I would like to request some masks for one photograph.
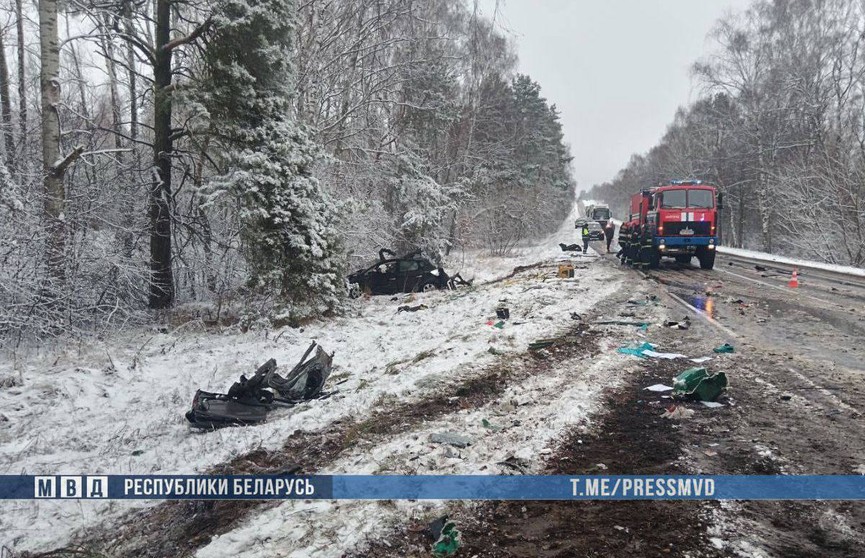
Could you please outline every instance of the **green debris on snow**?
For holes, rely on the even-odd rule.
[[[721,372],[710,375],[704,367],[686,369],[674,379],[674,395],[686,396],[695,399],[703,401],[715,401],[728,386],[728,381],[725,373]]]
[[[433,545],[432,550],[435,557],[442,558],[452,556],[457,552],[461,544],[461,532],[457,530],[455,522],[451,521],[447,521],[442,529],[440,536]]]
[[[645,342],[637,347],[629,347],[625,346],[617,349],[619,353],[632,355],[641,358],[648,358],[643,353],[643,351],[648,350],[654,350],[655,347],[652,343]]]

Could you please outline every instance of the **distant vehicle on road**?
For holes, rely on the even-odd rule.
[[[597,222],[602,228],[606,228],[608,223],[612,218],[611,210],[607,204],[598,203],[587,206],[586,211],[586,218]]]
[[[584,224],[588,224],[589,230],[589,241],[605,240],[604,228],[596,221],[585,218],[578,218],[575,223],[575,227],[577,230],[581,230]]]

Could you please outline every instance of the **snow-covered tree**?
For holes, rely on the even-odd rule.
[[[222,0],[213,19],[213,28],[207,39],[205,54],[206,76],[200,87],[202,102],[209,115],[209,132],[221,145],[222,173],[211,180],[212,201],[225,193],[239,202],[242,223],[243,250],[254,286],[276,288],[284,300],[308,305],[320,312],[335,309],[343,288],[338,256],[339,250],[337,231],[334,227],[335,207],[312,175],[312,168],[320,152],[302,126],[291,118],[292,77],[291,46],[295,17],[292,0]]]

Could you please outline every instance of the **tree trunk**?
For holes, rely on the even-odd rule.
[[[26,141],[27,125],[26,79],[25,68],[25,60],[24,41],[22,0],[15,0],[16,21],[18,53],[17,51],[18,65],[18,86],[19,108],[19,121],[20,135],[19,140],[22,144]]]
[[[119,192],[123,197],[124,202],[131,197],[130,185],[132,180],[126,177],[130,174],[126,167],[126,154],[121,151],[125,145],[120,133],[123,128],[117,72],[115,61],[115,48],[111,38],[105,35],[102,39],[102,45],[104,50],[109,82],[109,97],[111,106],[112,126],[115,132],[114,137],[114,148],[119,151],[116,156],[118,164],[117,175],[123,177],[118,185]],[[133,217],[124,204],[121,227],[117,234],[123,249],[124,258],[131,258],[134,240],[132,231]],[[111,15],[105,14],[103,23],[106,30],[112,27]]]
[[[14,142],[11,118],[11,105],[9,85],[9,74],[5,50],[5,39],[3,29],[4,28],[0,27],[0,125],[4,139],[5,153],[5,159],[7,167],[11,167],[14,160],[13,154],[14,150]]]
[[[137,139],[138,135],[138,110],[137,87],[136,83],[137,75],[135,70],[136,64],[136,57],[132,43],[127,42],[126,61],[128,77],[128,93],[130,101],[130,137],[133,141]],[[131,1],[124,4],[124,25],[125,31],[128,35],[133,36],[134,32],[132,17]]]
[[[61,134],[58,107],[60,100],[59,65],[58,16],[57,0],[40,0],[38,6],[40,26],[40,53],[41,67],[40,78],[42,121],[43,179],[44,191],[44,218],[47,235],[45,257],[48,280],[46,288],[48,297],[55,298],[62,292],[65,285],[65,251],[67,231],[65,224],[65,195],[63,179],[66,169],[81,152],[82,148],[77,148],[72,154],[61,160],[60,148]]]
[[[172,79],[172,70],[171,66],[172,50],[167,48],[170,38],[171,5],[169,0],[157,0],[156,12],[156,40],[154,74],[154,161],[153,178],[149,198],[151,276],[149,294],[149,308],[154,309],[163,309],[172,306],[174,295],[172,265],[170,204],[172,188],[171,179],[173,148],[171,134],[172,101],[170,88]]]

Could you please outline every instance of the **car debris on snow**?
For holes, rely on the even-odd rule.
[[[719,403],[714,401],[709,401],[701,400],[700,403],[704,406],[710,408],[717,408],[724,407],[723,403]]]
[[[441,528],[437,529],[438,535],[435,539],[432,548],[433,555],[438,558],[442,558],[452,556],[456,553],[462,543],[460,531],[456,527],[456,522],[449,520],[448,521],[447,516],[437,520],[430,525],[431,531],[435,536],[433,529],[438,527],[438,522],[442,521]]]
[[[654,392],[661,392],[672,391],[674,388],[671,386],[667,386],[663,384],[654,384],[643,389]]]
[[[694,415],[694,411],[685,407],[681,405],[673,405],[666,409],[664,413],[661,416],[668,419],[686,419],[691,417]]]
[[[684,355],[679,353],[671,353],[657,352],[653,350],[643,350],[641,354],[648,357],[666,359],[668,360],[682,358],[688,358]]]
[[[328,355],[320,346],[313,342],[298,363],[284,378],[276,373],[277,364],[275,359],[271,359],[258,368],[251,378],[241,375],[240,379],[232,385],[227,394],[209,392],[197,390],[193,399],[192,408],[185,416],[194,428],[213,429],[225,426],[244,426],[262,423],[271,409],[278,406],[292,406],[304,400],[327,398],[333,393],[323,393],[322,390],[332,370],[332,354]],[[313,349],[317,349],[314,358],[307,359]]]
[[[728,386],[728,382],[725,372],[720,372],[710,375],[704,367],[687,369],[677,376],[674,381],[675,395],[683,396],[704,401],[715,401]]]

